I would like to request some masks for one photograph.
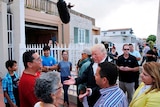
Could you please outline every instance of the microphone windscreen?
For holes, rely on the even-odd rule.
[[[62,22],[66,24],[69,23],[70,19],[70,16],[67,5],[66,5],[65,1],[61,0],[60,0],[57,2],[57,6],[60,18]]]

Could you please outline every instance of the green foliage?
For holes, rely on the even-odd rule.
[[[156,36],[154,35],[149,35],[146,41],[146,42],[153,41],[155,43],[156,40]]]

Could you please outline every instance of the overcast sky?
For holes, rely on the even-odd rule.
[[[158,13],[159,0],[65,0],[67,4],[69,1],[70,3],[75,5],[72,9],[91,17],[95,18],[96,24],[96,26],[101,28],[101,30],[115,29],[120,28],[132,28],[135,36],[142,38],[146,38],[151,34],[157,35],[157,31]]]

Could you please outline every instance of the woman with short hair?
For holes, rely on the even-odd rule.
[[[35,104],[34,107],[57,107],[59,106],[58,102],[59,104],[59,99],[61,98],[62,94],[61,89],[62,87],[60,79],[60,74],[57,72],[49,72],[45,73],[41,73],[43,74],[36,80],[35,89],[35,94],[37,97],[38,98],[41,100]]]

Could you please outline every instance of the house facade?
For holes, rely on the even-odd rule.
[[[104,31],[101,32],[101,36],[102,40],[114,43],[136,43],[136,37],[137,36],[133,35],[133,31],[132,28],[122,28],[120,29],[111,29]]]
[[[66,24],[63,24],[60,19],[59,16],[56,4],[58,0],[0,0],[0,48],[2,49],[0,52],[0,66],[4,72],[1,72],[3,76],[6,70],[4,62],[9,59],[13,59],[17,61],[18,63],[22,63],[22,58],[21,60],[22,55],[25,50],[26,46],[26,44],[47,44],[51,39],[54,43],[55,41],[61,44],[67,44],[71,43],[88,44],[92,43],[92,35],[99,35],[100,33],[100,28],[96,27],[95,24],[95,19],[78,12],[75,11],[71,9],[70,12],[71,20],[70,18],[70,23]],[[22,50],[24,51],[20,51],[20,49]]]

